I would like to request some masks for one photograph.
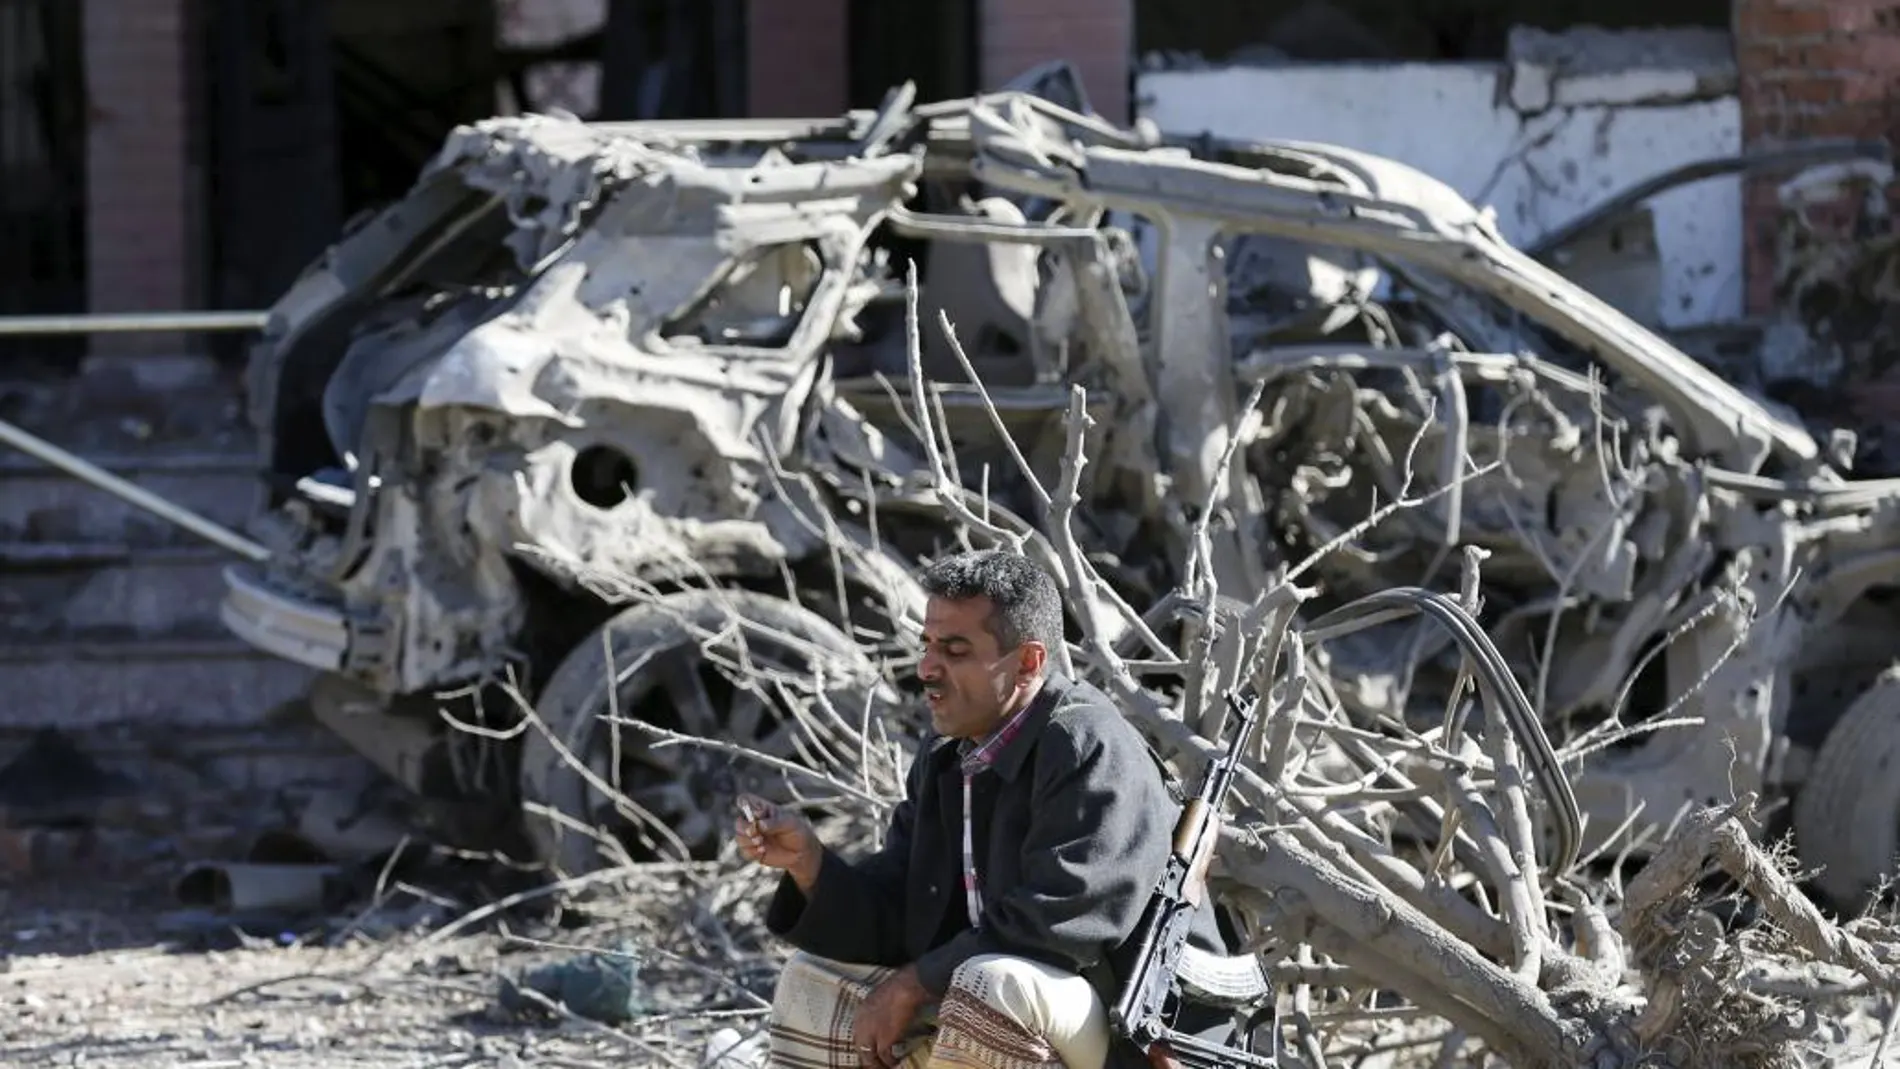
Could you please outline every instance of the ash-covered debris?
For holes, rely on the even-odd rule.
[[[503,976],[498,983],[497,1002],[504,1012],[513,1014],[547,1013],[556,1006],[590,1020],[614,1025],[653,1010],[639,982],[641,961],[637,948],[625,945],[607,950],[588,951],[526,969],[516,976]]]
[[[1242,786],[1218,886],[1248,921],[1284,996],[1350,1018],[1381,990],[1423,1007],[1433,1054],[1489,1049],[1518,1064],[1786,1065],[1799,1044],[1711,1031],[1707,1002],[1654,1010],[1681,989],[1619,906],[1618,858],[1653,852],[1684,816],[1749,795],[1793,802],[1800,855],[1835,859],[1825,887],[1850,908],[1879,883],[1900,846],[1900,803],[1874,765],[1826,744],[1838,721],[1873,740],[1899,734],[1878,681],[1892,657],[1900,486],[1848,479],[1827,441],[1500,238],[1489,216],[1428,176],[1384,158],[1318,144],[1245,144],[1119,128],[1022,91],[917,105],[908,90],[838,119],[594,124],[532,115],[460,128],[407,197],[341,240],[280,303],[252,365],[252,406],[273,491],[254,532],[274,553],[267,566],[232,568],[223,619],[256,646],[323,671],[312,711],[400,783],[575,880],[625,859],[713,854],[741,790],[869,826],[895,793],[914,732],[902,694],[917,563],[964,540],[1018,544],[1063,574],[1079,634],[1073,667],[1110,687],[1168,758],[1191,770],[1219,728],[1219,686],[1257,682],[1279,718]],[[1720,860],[1779,896],[1781,870],[1748,837],[1720,839]],[[1823,927],[1762,944],[1799,968],[1844,946]],[[1834,784],[1830,798],[1893,798],[1888,819],[1842,820],[1806,783]],[[1378,1043],[1378,1015],[1328,1033],[1340,1051]],[[1890,965],[1864,956],[1848,963],[1884,991]]]
[[[1765,337],[1759,366],[1770,390],[1807,399],[1808,414],[1829,417],[1860,431],[1856,458],[1857,470],[1876,475],[1900,474],[1900,368],[1893,356],[1900,326],[1894,309],[1900,290],[1891,204],[1895,173],[1890,159],[1872,158],[1811,167],[1787,178],[1777,187],[1776,312]]]

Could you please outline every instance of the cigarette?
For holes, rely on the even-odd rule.
[[[741,799],[738,803],[742,813],[748,821],[756,824],[760,818],[759,814],[749,800]]]

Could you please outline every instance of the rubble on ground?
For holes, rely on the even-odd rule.
[[[583,927],[527,904],[496,910],[508,897],[483,881],[398,876],[342,913],[273,927],[179,928],[150,909],[166,893],[161,883],[0,889],[0,1004],[7,1007],[0,1034],[9,1067],[59,1069],[79,1063],[102,1067],[264,1065],[314,1069],[343,1065],[417,1067],[464,1063],[497,1066],[684,1065],[739,1069],[757,1065],[776,958],[757,919],[770,888],[759,876],[725,862],[621,872],[613,885],[617,903],[603,903]],[[501,993],[530,978],[575,1001],[514,1009],[519,993]],[[615,968],[620,945],[638,948],[630,995]]]
[[[1242,920],[1286,1064],[1319,1066],[1391,1040],[1387,999],[1408,1001],[1426,1025],[1404,1041],[1421,1058],[1496,1055],[1515,1065],[1786,1066],[1826,1057],[1811,1021],[1843,1017],[1843,992],[1893,992],[1892,932],[1871,920],[1842,928],[1795,890],[1765,817],[1791,802],[1795,849],[1824,902],[1852,913],[1885,881],[1900,845],[1900,796],[1883,769],[1900,736],[1890,687],[1900,483],[1850,478],[1853,437],[1814,433],[1501,238],[1488,215],[1419,171],[1333,145],[1237,143],[1103,123],[1065,70],[1048,68],[1032,88],[919,105],[908,88],[839,119],[599,124],[534,115],[460,127],[406,198],[345,236],[278,304],[250,372],[271,495],[253,530],[271,559],[230,568],[224,622],[255,646],[325,673],[309,700],[317,718],[437,811],[576,882],[636,859],[710,857],[740,789],[829,813],[834,833],[868,836],[896,790],[916,725],[902,699],[918,562],[957,544],[1017,544],[1061,574],[1080,640],[1062,659],[1119,695],[1154,745],[1191,780],[1222,732],[1222,690],[1255,688],[1271,714],[1242,782],[1216,874],[1222,899]]]

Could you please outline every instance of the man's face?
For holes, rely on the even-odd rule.
[[[978,739],[996,729],[1038,674],[1046,655],[1040,642],[1028,641],[1010,649],[1002,649],[988,624],[993,608],[987,597],[959,601],[933,597],[927,601],[923,629],[924,650],[916,671],[924,686],[934,731],[947,738]]]

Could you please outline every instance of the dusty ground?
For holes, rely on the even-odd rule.
[[[726,1027],[748,1037],[760,1029],[777,953],[750,935],[764,883],[717,869],[673,867],[638,873],[600,898],[586,918],[534,908],[533,903],[450,930],[476,904],[433,889],[386,886],[380,898],[339,916],[315,918],[272,935],[255,925],[246,933],[178,913],[161,878],[85,892],[45,881],[0,893],[0,1062],[23,1069],[58,1066],[305,1067],[703,1065],[709,1034]],[[640,956],[640,1015],[616,1028],[536,1010],[508,1011],[498,997],[502,979],[535,964],[574,957],[570,948],[627,948]]]
[[[549,899],[492,882],[492,873],[434,866],[377,880],[374,891],[330,912],[275,926],[179,910],[166,866],[100,887],[76,872],[0,889],[0,1065],[30,1069],[72,1066],[311,1069],[341,1067],[663,1066],[672,1069],[751,1069],[783,948],[762,934],[758,922],[770,885],[762,873],[728,865],[650,866],[603,885],[579,910],[548,909]],[[504,979],[596,948],[631,954],[639,961],[636,1014],[613,1026],[504,998]],[[1888,1000],[1865,996],[1818,1003],[1809,1056],[1795,1064],[1866,1069],[1894,1010]],[[1391,1044],[1360,1068],[1429,1065],[1435,1042],[1401,1056]],[[717,1064],[708,1053],[737,1040],[736,1056]]]

